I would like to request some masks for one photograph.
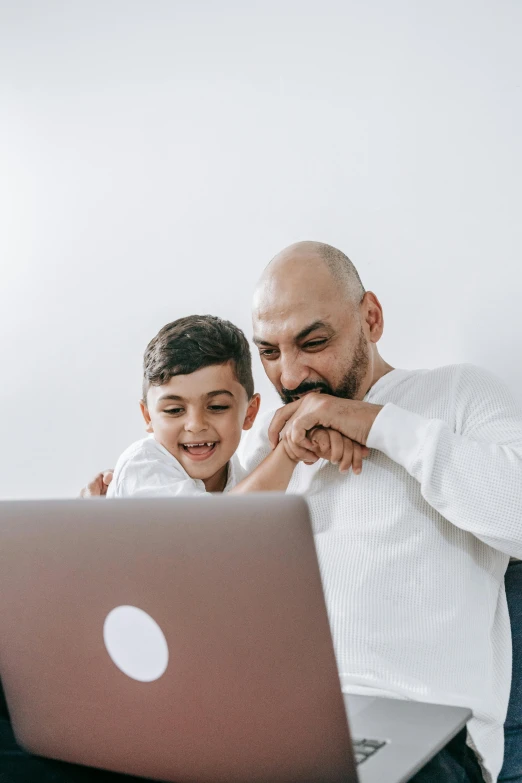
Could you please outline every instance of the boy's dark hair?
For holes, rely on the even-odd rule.
[[[254,385],[252,373],[250,348],[244,333],[230,322],[211,315],[191,315],[166,324],[149,343],[144,354],[143,369],[143,402],[151,385],[162,385],[170,380],[172,376],[189,374],[208,366],[224,364],[232,360],[238,382],[245,388],[249,400],[254,395]]]

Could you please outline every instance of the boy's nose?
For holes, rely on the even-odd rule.
[[[193,433],[198,433],[206,431],[209,428],[203,416],[197,415],[192,415],[186,422],[184,426],[185,431]]]

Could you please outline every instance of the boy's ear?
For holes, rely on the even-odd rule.
[[[249,430],[253,425],[259,411],[261,399],[259,394],[256,392],[250,400],[248,406],[245,418],[242,429],[245,430]]]
[[[143,400],[140,400],[140,409],[146,424],[146,431],[149,433],[153,433],[153,429],[148,409],[146,403],[143,402]]]

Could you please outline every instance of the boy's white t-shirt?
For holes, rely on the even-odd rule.
[[[191,478],[176,458],[151,435],[134,443],[122,453],[116,464],[113,479],[107,491],[107,497],[112,498],[135,497],[168,497],[206,495],[206,489],[203,480]],[[228,477],[224,492],[228,492],[246,475],[235,453],[228,464]]]

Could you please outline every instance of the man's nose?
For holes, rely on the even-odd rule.
[[[280,359],[280,385],[290,391],[298,388],[300,384],[308,378],[309,372],[308,368],[295,357],[290,355],[284,356],[282,355]]]

